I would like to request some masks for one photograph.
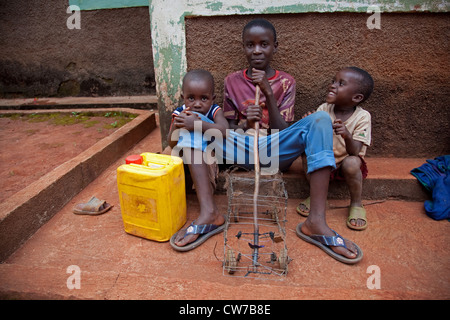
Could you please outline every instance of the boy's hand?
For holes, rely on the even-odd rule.
[[[264,95],[268,96],[272,89],[267,79],[265,71],[253,68],[251,77],[254,85],[259,85],[261,90]]]
[[[347,129],[342,120],[338,119],[336,119],[333,124],[333,128],[335,132],[337,135],[341,135],[344,139],[347,139],[352,137],[350,133]]]
[[[262,108],[264,105],[264,103],[259,104],[261,105],[249,105],[247,109],[246,108],[247,126],[249,128],[254,128],[255,124],[255,123],[260,121],[262,117]]]
[[[183,128],[189,131],[193,131],[194,129],[194,122],[200,120],[200,117],[196,114],[188,110],[184,110],[184,111],[179,114],[179,115],[175,117],[174,123],[177,128]]]

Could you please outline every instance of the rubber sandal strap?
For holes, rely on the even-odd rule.
[[[362,207],[351,207],[349,210],[349,215],[347,220],[349,221],[353,219],[355,220],[359,219],[363,220],[367,222],[367,217],[366,210]]]
[[[206,234],[218,228],[219,226],[213,224],[195,225],[194,222],[192,222],[186,231],[185,236],[193,234]]]
[[[333,230],[335,234],[335,236],[316,235],[312,235],[309,237],[323,244],[328,246],[343,247],[347,249],[348,249],[346,243],[345,239]]]
[[[308,217],[310,212],[310,197],[307,198],[301,202],[300,203],[296,208],[296,212],[300,215],[306,217]],[[303,205],[303,208],[300,207]]]
[[[99,211],[99,209],[105,202],[105,200],[100,200],[94,196],[86,203],[85,203],[83,207],[83,211],[95,212]]]

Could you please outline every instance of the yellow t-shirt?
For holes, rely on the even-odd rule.
[[[369,112],[357,106],[353,114],[344,123],[348,131],[351,133],[354,140],[361,141],[363,145],[359,154],[362,158],[365,156],[367,148],[371,143],[371,116]],[[345,142],[341,135],[336,135],[334,132],[333,137],[333,149],[337,166],[344,158],[348,156],[346,149]],[[336,119],[334,112],[334,104],[324,103],[318,107],[317,111],[326,111],[330,116],[333,123]]]

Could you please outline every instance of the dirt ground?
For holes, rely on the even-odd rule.
[[[114,132],[119,127],[112,125],[116,121],[113,117],[97,116],[76,123],[65,120],[66,124],[54,124],[54,119],[34,119],[22,117],[18,116],[0,117],[0,203],[6,199],[68,160],[86,150],[100,140]]]

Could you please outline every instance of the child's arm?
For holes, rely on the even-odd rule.
[[[167,138],[168,145],[173,149],[176,145],[178,141],[179,135],[177,131],[173,137],[172,138],[173,133],[176,128],[175,123],[175,119],[176,118],[172,117],[172,120]]]
[[[168,145],[172,148],[174,148],[178,142],[179,136],[179,132],[175,129],[181,128],[185,128],[184,121],[184,117],[187,113],[191,114],[193,113],[189,112],[189,107],[180,112],[178,115],[172,114],[172,120],[167,138]]]
[[[179,128],[183,128],[189,131],[193,131],[195,127],[195,121],[199,121],[200,119],[196,114],[190,111],[186,110],[175,117],[172,127]],[[229,126],[228,122],[224,116],[223,109],[218,109],[214,118],[214,123],[210,123],[202,120],[201,126],[202,132],[204,132],[209,129],[216,129],[220,131],[224,137]]]
[[[216,114],[214,118],[214,124],[209,123],[205,123],[205,127],[206,129],[204,131],[208,129],[208,127],[210,128],[214,128],[220,130],[224,138],[226,134],[226,130],[230,128],[228,121],[225,117],[222,109],[218,109]]]
[[[362,148],[363,144],[361,141],[354,140],[352,135],[347,129],[342,120],[338,119],[336,119],[333,124],[333,128],[335,131],[337,135],[341,135],[343,138],[345,142],[347,154],[348,153],[349,155],[358,156]]]

